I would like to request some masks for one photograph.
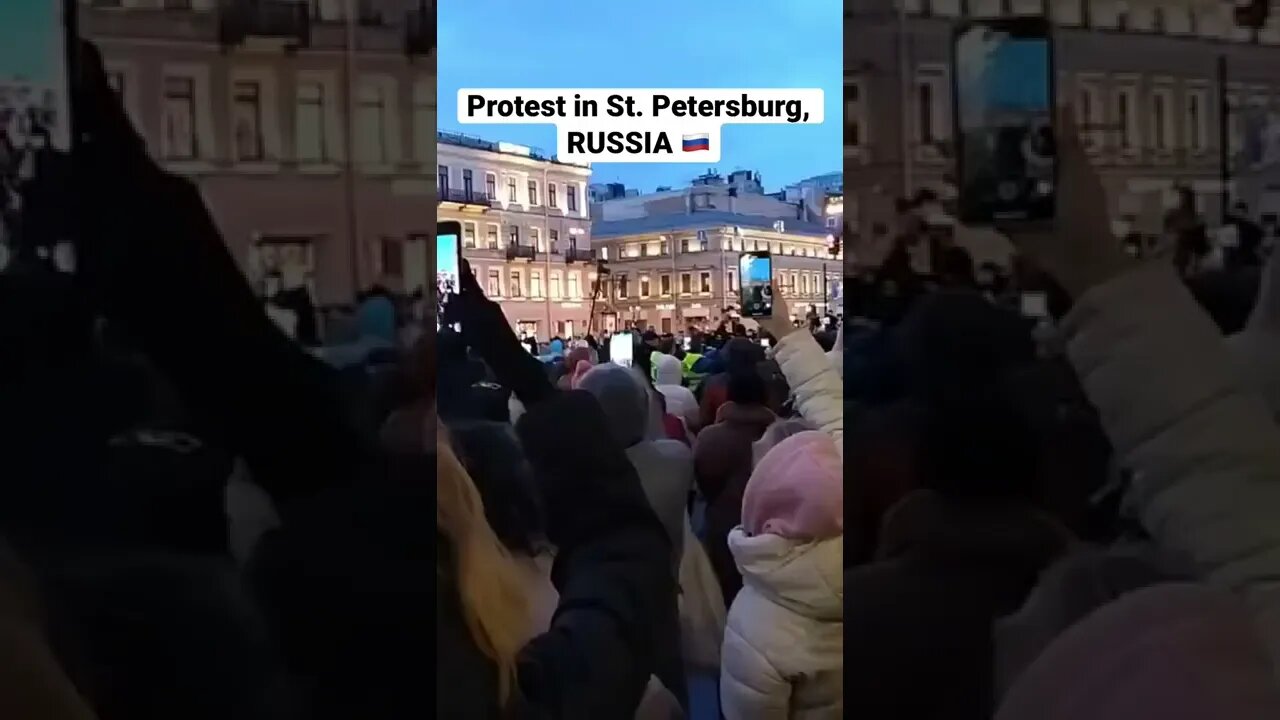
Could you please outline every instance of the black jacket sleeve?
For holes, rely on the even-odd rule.
[[[338,396],[333,373],[279,332],[267,317],[227,247],[198,190],[188,181],[165,173],[149,159],[98,69],[78,91],[77,101],[88,138],[75,149],[79,275],[102,313],[136,342],[171,380],[204,433],[245,458],[256,479],[283,509],[292,498],[350,482],[365,457]],[[101,66],[96,51],[85,45],[86,65]]]
[[[562,596],[550,630],[532,641],[522,652],[519,665],[519,687],[532,717],[581,718],[631,718],[651,674],[679,648],[675,583],[670,568],[670,542],[646,500],[633,467],[608,433],[603,411],[591,395],[577,391],[559,395],[528,410],[517,427],[525,451],[543,489],[548,515],[549,536],[558,549],[553,579]],[[682,698],[683,684],[671,689]]]

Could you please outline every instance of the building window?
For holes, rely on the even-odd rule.
[[[711,283],[711,272],[701,272],[699,280],[700,282],[700,293],[705,294],[709,294],[712,292]]]
[[[647,298],[650,296],[651,288],[651,279],[647,276],[641,276],[639,283],[640,287],[640,298]]]
[[[444,165],[438,165],[437,184],[437,190],[441,199],[448,199],[449,193],[449,168]]]
[[[529,244],[540,252],[545,252],[545,249],[542,245],[540,229],[532,226],[529,231],[530,242]]]
[[[727,292],[737,292],[736,283],[737,273],[734,271],[726,271],[726,286]]]
[[[860,82],[855,80],[847,80],[844,87],[845,111],[845,134],[844,145],[851,147],[861,147],[865,141],[862,88]]]
[[[515,298],[523,297],[523,285],[520,271],[512,270],[510,276],[510,289],[509,296]]]
[[[690,274],[686,273],[682,273],[680,277],[680,292],[683,294],[688,294],[692,292],[692,278]]]
[[[558,300],[562,298],[562,276],[560,272],[556,271],[552,271],[550,274],[549,285],[549,293],[551,298]]]
[[[360,85],[357,106],[357,122],[359,150],[359,160],[368,163],[386,163],[388,158],[386,130],[387,106],[384,88],[379,84],[371,80],[367,80]]]
[[[1130,87],[1119,89],[1116,94],[1116,122],[1119,132],[1119,147],[1124,150],[1130,150],[1140,147],[1140,140],[1138,130],[1136,110],[1134,100],[1135,90]]]
[[[558,196],[556,183],[547,183],[547,206],[554,209],[558,207]]]
[[[262,128],[262,95],[261,82],[250,80],[235,81],[233,88],[233,132],[237,160],[254,162],[264,160],[264,146]]]
[[[671,275],[662,275],[660,278],[660,288],[662,296],[670,296],[671,292]]]
[[[567,277],[567,294],[570,299],[578,299],[581,297],[580,288],[580,274],[577,272],[570,272]]]
[[[534,298],[542,298],[542,278],[541,271],[534,270],[530,272],[530,296]]]
[[[550,228],[549,233],[549,251],[555,254],[558,250],[558,242],[559,238],[558,231]]]
[[[412,112],[413,139],[416,159],[422,163],[426,163],[435,153],[435,132],[434,82],[426,80],[421,80],[414,84]]]
[[[508,201],[511,203],[518,203],[517,188],[515,177],[510,177],[507,182],[508,192]]]
[[[809,279],[807,275],[800,275],[800,289],[802,295],[808,295],[809,291]]]
[[[486,228],[486,249],[496,250],[499,246],[499,226],[495,224],[489,224]]]
[[[487,199],[492,200],[496,199],[496,175],[493,173],[486,173],[485,178],[485,188]]]
[[[199,154],[195,125],[194,79],[190,77],[169,76],[164,79],[164,104],[162,120],[164,156],[170,159],[187,160],[196,158]]]
[[[924,144],[932,144],[935,139],[933,86],[929,83],[920,83],[918,87],[918,102],[917,106],[918,118],[919,141]]]
[[[501,286],[501,270],[493,269],[488,270],[487,291],[490,297],[502,297]]]
[[[1077,121],[1082,130],[1084,148],[1089,151],[1098,151],[1106,145],[1105,139],[1101,134],[1104,123],[1105,104],[1100,100],[1100,89],[1095,85],[1083,85],[1078,89],[1077,106]]]
[[[533,206],[538,205],[538,185],[536,180],[528,180],[528,205]]]
[[[1174,149],[1174,137],[1173,117],[1169,111],[1170,107],[1171,91],[1167,89],[1158,89],[1153,92],[1151,101],[1153,145],[1156,150],[1164,151]]]
[[[317,81],[300,81],[296,89],[296,119],[295,123],[296,157],[299,162],[320,162],[327,159],[325,132],[325,98],[324,85]]]
[[[177,11],[192,10],[192,0],[164,0],[163,8],[166,10],[175,10]]]
[[[396,278],[403,277],[404,271],[404,246],[398,239],[383,237],[380,244],[380,264],[383,274]]]
[[[512,247],[517,247],[520,243],[520,234],[518,226],[512,225],[509,229],[509,245]]]
[[[625,299],[628,297],[627,292],[627,278],[624,274],[616,277],[616,281],[618,292],[618,299]]]
[[[463,244],[464,248],[476,249],[476,236],[477,232],[476,223],[468,222],[463,224]]]
[[[463,190],[464,196],[467,201],[472,201],[474,191],[473,184],[473,172],[469,169],[463,169],[462,172]]]
[[[566,188],[566,201],[568,212],[577,212],[578,208],[577,187],[569,184]]]
[[[125,73],[121,71],[111,71],[107,73],[107,81],[108,85],[116,95],[119,98],[123,101],[126,93],[126,82]]]
[[[1186,140],[1187,146],[1196,152],[1203,152],[1207,146],[1207,126],[1205,122],[1205,107],[1207,94],[1204,89],[1188,90],[1186,102]]]

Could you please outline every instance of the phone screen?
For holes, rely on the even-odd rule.
[[[1046,294],[1041,292],[1028,292],[1021,295],[1021,311],[1024,316],[1028,318],[1039,319],[1044,319],[1049,317],[1048,301]]]
[[[610,340],[610,361],[621,366],[629,368],[633,366],[634,360],[634,339],[632,333],[628,332],[621,332],[613,335]]]
[[[1048,23],[1038,18],[1007,21],[989,21],[966,26],[957,32],[953,50],[959,174],[959,202],[961,219],[969,223],[1046,220],[1054,217],[1057,179],[1056,140],[1053,129],[1054,69]]]
[[[0,4],[0,256],[5,266],[26,238],[19,238],[21,199],[24,189],[48,163],[42,161],[52,152],[70,152],[72,139],[68,77],[66,6],[65,0],[3,0]],[[43,244],[31,253],[68,271],[69,245],[62,238],[43,237],[30,239]]]
[[[741,298],[742,316],[747,317],[771,317],[773,308],[772,287],[772,264],[771,255],[765,251],[754,253],[744,253],[739,259],[739,285],[741,289]]]
[[[460,258],[460,224],[455,222],[445,222],[437,224],[436,253],[437,328],[440,329],[449,298],[461,291],[460,280],[461,265]]]

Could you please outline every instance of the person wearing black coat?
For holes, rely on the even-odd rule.
[[[542,493],[548,539],[557,549],[552,577],[561,598],[550,630],[534,639],[519,653],[518,692],[510,710],[518,718],[626,718],[632,715],[652,673],[685,705],[687,694],[680,651],[675,579],[669,570],[670,541],[647,501],[631,463],[608,432],[609,425],[598,402],[588,392],[556,392],[537,361],[524,352],[497,305],[486,299],[464,268],[462,293],[450,310],[457,313],[469,346],[479,353],[504,386],[511,388],[527,410],[517,424],[517,433]],[[455,595],[450,595],[449,572],[444,572],[438,585],[437,644],[437,717],[488,717],[498,698],[492,666],[480,674],[486,688],[476,688],[475,644],[466,632]],[[469,657],[468,664],[454,664],[445,658]]]

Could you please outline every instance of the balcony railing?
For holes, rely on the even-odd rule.
[[[481,191],[453,188],[441,189],[439,198],[440,202],[448,202],[486,206],[490,206],[493,199],[488,193]]]
[[[506,252],[506,256],[508,260],[522,259],[531,260],[536,260],[537,254],[537,250],[535,246],[512,243],[507,245]]]
[[[306,47],[310,44],[311,21],[307,3],[290,0],[222,0],[220,8],[220,39],[224,45],[239,45],[252,38],[281,40],[296,47]]]
[[[408,13],[406,28],[406,53],[410,56],[428,56],[434,51],[436,39],[436,23],[435,2],[433,0],[419,9]]]
[[[581,262],[594,262],[596,259],[596,251],[593,249],[569,248],[564,251],[564,258],[566,263]]]

